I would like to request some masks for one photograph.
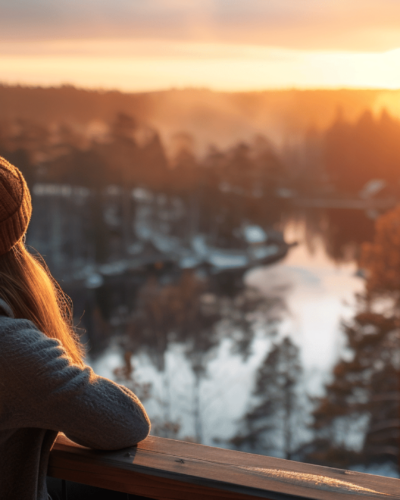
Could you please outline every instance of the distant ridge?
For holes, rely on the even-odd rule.
[[[118,91],[84,90],[67,85],[58,87],[35,87],[0,85],[0,121],[19,119],[48,123],[63,122],[83,127],[95,121],[111,122],[119,111],[132,115],[156,128],[166,140],[176,133],[184,131],[196,137],[196,147],[202,148],[213,142],[223,146],[239,140],[245,140],[257,134],[266,135],[275,141],[303,135],[309,128],[322,129],[328,127],[340,112],[346,120],[355,120],[367,109],[377,112],[386,107],[390,113],[400,114],[400,107],[394,108],[393,103],[400,102],[400,90],[293,90],[225,93],[201,89],[188,89],[138,93],[125,93]]]

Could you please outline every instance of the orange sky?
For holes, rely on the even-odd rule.
[[[84,87],[116,88],[135,91],[179,87],[208,87],[220,90],[256,90],[269,88],[362,87],[400,88],[400,2],[396,0],[148,0],[58,0],[14,0],[0,7],[0,81],[7,83],[54,85],[69,83]]]

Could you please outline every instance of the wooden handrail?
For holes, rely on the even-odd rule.
[[[159,500],[201,500],[205,499],[226,500],[247,500],[258,498],[273,500],[339,500],[355,500],[400,499],[400,480],[356,472],[311,465],[285,460],[150,436],[136,447],[110,452],[98,451],[79,446],[60,434],[51,452],[48,474],[53,477]]]

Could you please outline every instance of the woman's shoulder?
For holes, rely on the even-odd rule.
[[[28,332],[37,330],[35,326],[31,321],[24,319],[15,319],[13,312],[11,308],[4,300],[0,298],[0,346],[12,342],[17,340],[19,335],[24,336]]]
[[[31,356],[35,353],[56,347],[60,347],[59,340],[51,339],[39,330],[33,322],[27,319],[19,319],[15,318],[12,309],[5,301],[0,298],[0,359],[12,359],[11,354],[14,355],[20,354],[23,358],[23,354]]]
[[[31,321],[24,319],[17,319],[5,316],[0,316],[0,359],[11,359],[18,354],[22,357],[27,354],[31,356],[36,352],[43,350],[43,347],[50,347],[46,344],[51,344],[51,347],[59,347],[59,340],[51,339],[42,333]]]
[[[40,332],[34,324],[30,320],[24,319],[18,319],[11,317],[0,315],[0,343],[2,339],[6,340],[11,334],[13,336],[21,334],[23,337],[28,331],[35,334]]]

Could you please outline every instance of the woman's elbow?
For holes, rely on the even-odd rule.
[[[137,444],[147,438],[150,433],[151,427],[151,423],[149,418],[146,412],[143,407],[142,414],[140,420],[135,423],[136,424],[131,427],[132,433],[129,446],[133,446]]]
[[[136,442],[133,444],[137,444],[147,438],[150,433],[151,427],[150,421],[147,417],[147,420],[143,422],[143,424],[137,429],[136,436]]]

